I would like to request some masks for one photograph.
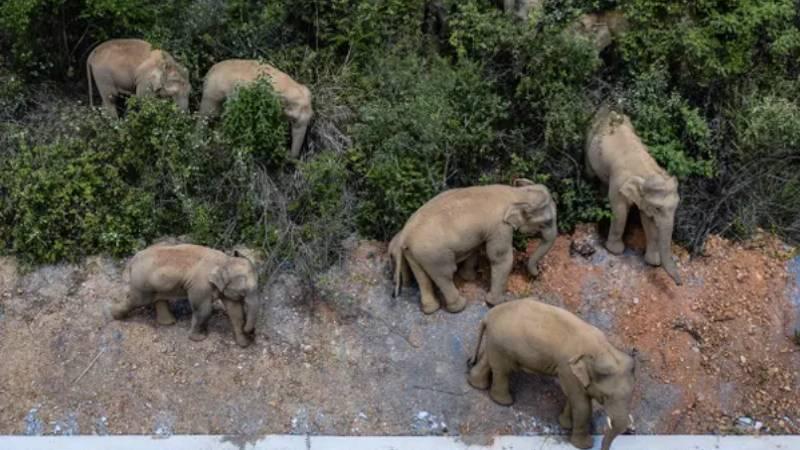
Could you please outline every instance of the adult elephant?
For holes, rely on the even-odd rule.
[[[297,82],[283,72],[270,65],[262,63],[256,60],[230,59],[215,64],[208,72],[205,79],[200,109],[200,113],[206,116],[212,117],[220,114],[224,102],[234,91],[237,87],[251,83],[261,77],[265,77],[269,79],[283,106],[284,114],[291,120],[292,130],[291,157],[298,158],[313,111],[311,104],[311,92],[307,87]]]
[[[394,264],[395,295],[399,294],[400,285],[409,283],[412,272],[420,287],[422,311],[429,315],[440,308],[434,294],[434,284],[443,293],[447,311],[458,312],[464,309],[466,302],[454,285],[453,278],[459,263],[470,263],[484,245],[491,267],[491,289],[487,302],[492,305],[500,303],[513,263],[513,232],[518,231],[527,235],[541,233],[542,242],[528,260],[528,271],[534,276],[538,274],[538,263],[554,244],[557,234],[556,207],[547,188],[524,179],[517,179],[513,186],[493,185],[453,189],[440,193],[415,212],[408,220],[403,228],[390,242],[389,252]]]
[[[173,99],[183,111],[188,112],[189,98],[191,86],[186,68],[176,62],[172,56],[165,51],[153,48],[150,43],[139,39],[112,39],[101,44],[94,49],[87,58],[87,76],[90,106],[93,104],[93,78],[100,95],[103,106],[112,117],[117,117],[116,100],[120,95],[155,96]]]
[[[532,298],[509,301],[490,310],[481,323],[474,356],[469,362],[471,367],[467,383],[478,389],[490,389],[490,396],[497,404],[508,405],[514,403],[509,388],[509,375],[516,370],[558,377],[560,386],[568,398],[558,423],[564,428],[573,430],[569,441],[578,448],[587,449],[592,447],[590,428],[593,398],[606,409],[608,426],[602,444],[602,450],[609,450],[613,440],[634,424],[629,412],[634,383],[634,361],[630,356],[614,347],[600,330],[584,321],[569,311],[537,301]]]
[[[622,238],[629,210],[634,204],[638,207],[647,240],[645,258],[646,263],[656,266],[661,265],[677,285],[681,285],[681,278],[672,256],[671,244],[675,215],[679,200],[677,179],[660,167],[636,133],[628,116],[614,112],[604,105],[598,112],[588,133],[586,143],[586,170],[589,176],[599,178],[608,188],[609,200],[613,215],[605,247],[613,254],[621,254],[625,247]]]

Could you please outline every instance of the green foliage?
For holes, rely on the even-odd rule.
[[[468,63],[451,66],[444,60],[435,58],[428,62],[416,57],[389,56],[376,63],[367,88],[371,95],[360,109],[360,122],[352,128],[355,145],[351,157],[355,160],[357,173],[362,176],[361,190],[364,194],[359,210],[359,228],[369,236],[384,238],[399,229],[409,215],[430,198],[450,184],[456,186],[467,184],[478,179],[483,168],[497,160],[499,155],[494,151],[497,122],[505,118],[505,104],[491,89],[492,83],[482,78],[479,67]]]
[[[238,88],[230,99],[226,101],[221,124],[221,130],[224,140],[234,149],[246,154],[252,154],[256,161],[264,163],[269,167],[279,167],[285,162],[287,155],[287,123],[279,100],[273,89],[270,80],[263,78],[248,86]]]

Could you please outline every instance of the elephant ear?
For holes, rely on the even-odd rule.
[[[641,204],[642,192],[642,187],[645,181],[643,178],[636,176],[632,176],[625,181],[620,187],[620,193],[631,202],[637,205],[637,206]]]
[[[512,186],[515,187],[532,186],[536,184],[531,180],[524,178],[517,178],[512,181]]]
[[[521,227],[523,223],[527,220],[528,216],[533,212],[531,207],[528,203],[522,202],[518,202],[510,205],[505,212],[503,222],[509,224],[515,230]]]
[[[209,281],[220,293],[224,290],[229,281],[229,277],[226,269],[222,266],[217,266],[212,269],[209,275]]]
[[[588,360],[592,358],[588,356],[582,355],[581,356],[577,356],[570,359],[569,363],[571,371],[575,377],[579,380],[585,389],[590,383],[591,379],[590,377],[589,366],[590,365]]]

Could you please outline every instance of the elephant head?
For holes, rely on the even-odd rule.
[[[515,179],[512,185],[520,191],[516,202],[511,204],[506,210],[503,221],[524,234],[530,234],[541,233],[542,241],[530,257],[527,266],[529,273],[533,276],[538,276],[538,262],[554,245],[557,235],[557,225],[556,208],[548,189],[527,179]]]
[[[214,268],[209,275],[209,280],[220,295],[226,299],[244,302],[245,308],[246,321],[243,332],[250,333],[254,330],[258,315],[259,307],[258,288],[258,277],[253,263],[236,250],[232,257],[227,258],[225,263]]]
[[[605,430],[601,450],[609,450],[612,442],[618,435],[633,427],[633,419],[629,411],[630,400],[632,396],[634,379],[634,361],[630,356],[609,346],[600,353],[594,355],[588,354],[576,356],[570,360],[570,369],[589,395],[603,405],[607,415],[608,428]]]
[[[177,62],[166,52],[154,49],[152,57],[156,62],[152,64],[143,64],[140,69],[148,73],[140,74],[136,78],[142,78],[144,83],[137,83],[137,95],[153,94],[159,97],[173,99],[181,110],[185,112],[189,112],[189,97],[191,90],[191,85],[189,81],[188,70]]]
[[[677,179],[663,174],[656,174],[645,178],[634,176],[629,178],[620,188],[620,192],[631,202],[637,205],[639,212],[654,220],[657,230],[657,241],[661,264],[677,285],[681,285],[681,279],[675,263],[672,258],[671,241],[674,225],[675,213],[680,200]]]

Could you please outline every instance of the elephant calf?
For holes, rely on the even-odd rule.
[[[466,302],[456,289],[453,279],[458,264],[463,262],[460,274],[466,279],[474,278],[474,261],[480,248],[485,245],[486,254],[491,264],[491,290],[487,302],[493,305],[501,300],[513,262],[512,238],[515,230],[531,235],[541,232],[542,242],[528,260],[528,271],[535,276],[539,273],[537,264],[553,245],[557,236],[556,207],[547,188],[519,178],[513,186],[498,185],[480,186],[448,190],[431,199],[410,217],[404,227],[390,242],[389,251],[394,264],[395,296],[399,294],[400,285],[410,283],[409,267],[420,287],[422,312],[429,314],[440,308],[434,296],[434,284],[443,293],[447,311],[458,312],[465,308]]]
[[[558,377],[560,385],[567,397],[567,402],[559,418],[562,428],[572,429],[570,442],[577,447],[585,449],[593,446],[590,425],[593,398],[603,405],[607,413],[609,426],[603,439],[602,450],[608,450],[614,438],[634,425],[628,411],[634,384],[634,361],[630,356],[612,346],[601,331],[564,309],[542,303],[530,298],[508,302],[491,309],[482,321],[474,356],[470,361],[469,384],[478,389],[490,389],[490,398],[502,405],[509,405],[514,402],[509,390],[509,375],[516,370]]]
[[[222,105],[238,86],[245,85],[254,81],[261,77],[268,77],[283,106],[285,115],[291,120],[292,128],[291,157],[298,158],[303,143],[308,125],[313,114],[311,103],[311,92],[307,87],[297,82],[286,74],[271,66],[255,60],[230,59],[220,62],[211,67],[205,78],[201,104],[200,113],[207,116],[215,116],[220,114]]]
[[[630,207],[635,204],[638,208],[647,241],[645,259],[648,264],[656,266],[661,265],[677,285],[681,285],[681,278],[672,257],[671,242],[675,215],[679,200],[677,179],[662,169],[649,153],[647,148],[637,135],[629,118],[603,107],[598,112],[587,137],[586,152],[586,171],[590,177],[597,177],[608,186],[608,196],[613,215],[606,245],[607,249],[614,254],[621,254],[625,248],[622,238]]]
[[[86,64],[90,107],[93,102],[92,77],[96,84],[104,107],[113,117],[117,117],[115,101],[120,94],[143,96],[153,95],[174,99],[183,111],[188,112],[188,101],[191,88],[187,70],[175,61],[172,56],[162,50],[154,49],[150,43],[137,39],[113,39],[99,45],[89,54]]]
[[[190,339],[197,341],[205,339],[207,335],[206,325],[212,311],[212,304],[217,297],[221,299],[229,317],[237,344],[242,347],[248,346],[251,340],[245,335],[253,333],[257,318],[259,304],[257,284],[258,278],[255,268],[251,261],[236,252],[231,256],[207,247],[189,244],[170,245],[156,244],[137,253],[126,266],[129,282],[129,290],[125,300],[111,306],[111,313],[114,319],[122,319],[134,308],[155,303],[157,320],[161,325],[170,325],[176,322],[168,306],[168,300],[188,298],[192,309],[192,319]]]

